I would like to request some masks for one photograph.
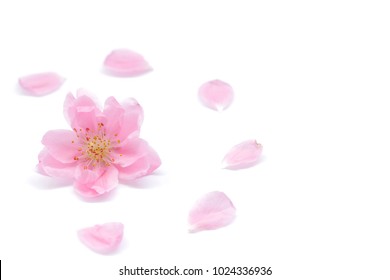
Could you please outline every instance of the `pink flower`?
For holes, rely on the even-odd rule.
[[[42,143],[45,147],[39,155],[38,171],[48,176],[74,179],[74,189],[84,197],[95,197],[108,192],[115,188],[120,180],[132,180],[151,173],[162,164],[159,157],[144,139],[139,138],[140,128],[143,118],[143,110],[136,100],[128,99],[120,105],[114,97],[107,98],[103,111],[99,109],[93,100],[84,91],[78,90],[76,99],[71,93],[67,96],[64,105],[64,115],[73,130],[50,130],[43,136]]]

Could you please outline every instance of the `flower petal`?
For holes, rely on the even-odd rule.
[[[121,223],[115,222],[92,226],[78,231],[78,236],[81,242],[89,248],[94,251],[98,253],[104,254],[111,253],[116,250],[119,246],[123,238],[124,225]]]
[[[74,186],[76,191],[82,196],[91,198],[99,196],[109,192],[115,188],[118,184],[118,171],[115,167],[111,166],[106,168],[84,169],[84,167],[81,163],[76,169],[75,174],[75,179]]]
[[[228,84],[220,80],[213,80],[203,84],[199,89],[198,94],[200,100],[203,104],[205,106],[215,110],[221,111],[227,108],[232,103],[234,95],[232,87]]]
[[[227,154],[222,161],[224,168],[231,169],[238,169],[250,167],[258,163],[262,152],[263,148],[261,144],[256,142],[256,140],[247,140],[233,147]]]
[[[114,97],[110,97],[106,100],[103,113],[107,122],[106,129],[107,134],[121,141],[129,137],[138,136],[143,119],[143,110],[142,108],[135,99],[130,98],[126,100],[121,105]]]
[[[148,145],[146,146],[142,143],[142,148],[144,155],[128,166],[122,167],[118,165],[117,167],[119,171],[119,178],[122,180],[133,180],[137,178],[145,176],[150,174],[161,165],[161,161],[158,155],[153,148]]]
[[[190,232],[196,232],[204,230],[211,230],[223,227],[229,224],[234,220],[235,216],[236,210],[234,206],[228,197],[222,192],[216,191],[205,194],[200,200],[199,199],[190,212],[188,219],[190,226]]]
[[[150,153],[151,148],[145,140],[138,138],[130,138],[122,142],[116,147],[112,151],[112,156],[114,159],[115,164],[124,167],[128,166],[134,163],[139,159],[146,156]]]
[[[92,130],[96,130],[98,121],[97,122],[97,117],[101,115],[101,112],[94,101],[87,95],[83,93],[85,91],[79,90],[76,98],[71,94],[69,93],[66,98],[64,104],[64,114],[66,119],[73,129],[79,130],[88,128]]]
[[[46,72],[44,73],[39,73],[26,76],[19,78],[19,84],[25,91],[31,95],[36,96],[41,96],[46,95],[55,91],[60,88],[65,80],[64,78],[53,72]]]
[[[55,159],[64,163],[74,163],[74,157],[77,153],[77,148],[75,142],[77,139],[75,133],[69,130],[51,130],[46,133],[43,137],[41,143],[45,145],[48,151]]]
[[[115,76],[119,76],[128,77],[140,75],[152,70],[150,66],[141,55],[133,51],[126,49],[116,49],[111,52],[105,59],[104,64],[105,69],[107,73]]]
[[[39,163],[37,167],[38,170],[41,174],[53,177],[64,178],[74,178],[74,174],[76,166],[76,163],[69,163],[67,164],[57,160],[50,154],[47,148],[44,148],[40,153],[38,157],[39,161]]]

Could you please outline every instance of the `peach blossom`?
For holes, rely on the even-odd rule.
[[[43,136],[42,143],[45,147],[39,155],[38,171],[48,176],[69,178],[73,180],[75,189],[81,195],[87,197],[96,197],[108,192],[115,188],[120,180],[132,180],[152,173],[161,163],[159,156],[148,144],[145,140],[139,138],[140,129],[143,118],[143,110],[136,100],[128,99],[121,104],[112,96],[107,99],[103,110],[99,109],[93,100],[82,90],[78,90],[76,98],[70,93],[66,98],[64,105],[64,115],[73,130],[50,130]]]

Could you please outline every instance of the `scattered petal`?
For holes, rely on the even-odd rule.
[[[256,140],[247,140],[233,147],[227,154],[222,161],[224,168],[231,169],[240,169],[249,167],[253,166],[258,163],[262,152],[262,148],[263,148],[261,144],[256,142]]]
[[[232,87],[228,84],[220,80],[213,80],[203,84],[199,89],[198,94],[199,98],[203,105],[212,109],[215,110],[221,111],[225,109],[230,106],[233,100],[234,95]]]
[[[126,49],[116,49],[111,52],[106,58],[104,62],[104,66],[107,73],[114,76],[131,77],[140,75],[152,70],[152,69],[148,63],[143,57],[143,56],[133,51]]]
[[[235,216],[236,210],[234,206],[228,197],[222,192],[216,191],[208,193],[199,200],[197,202],[190,212],[188,220],[190,225],[190,232],[196,232],[204,230],[211,230],[226,226],[234,220]]]
[[[78,236],[82,243],[83,243],[92,250],[98,253],[105,254],[110,253],[116,250],[119,246],[122,240],[123,236],[124,225],[121,223],[114,222],[110,223],[107,223],[87,228],[82,229],[78,231]]]
[[[43,96],[53,92],[60,88],[65,80],[64,78],[53,72],[48,72],[44,73],[33,74],[19,78],[19,84],[25,91],[31,95],[36,96]]]

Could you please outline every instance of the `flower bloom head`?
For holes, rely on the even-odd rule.
[[[128,99],[120,105],[114,97],[110,97],[106,100],[103,110],[99,109],[97,105],[83,90],[78,90],[76,98],[70,93],[66,98],[64,105],[64,114],[72,130],[50,130],[43,136],[42,143],[45,147],[39,155],[38,171],[48,176],[74,179],[74,187],[77,192],[86,197],[95,197],[108,192],[115,188],[120,180],[132,180],[152,173],[161,163],[159,156],[148,144],[145,140],[139,138],[140,129],[143,119],[143,110],[136,100]]]

